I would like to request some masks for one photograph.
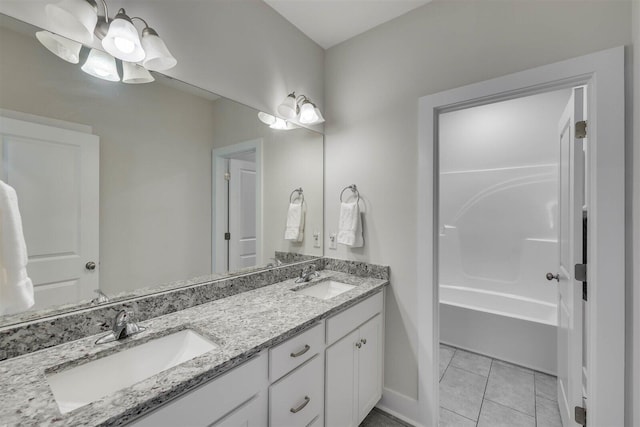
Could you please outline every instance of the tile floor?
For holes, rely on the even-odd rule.
[[[556,401],[556,377],[441,344],[440,352],[440,427],[562,427],[560,416]],[[407,427],[405,423],[375,408],[359,427]]]
[[[562,427],[556,399],[556,378],[552,376],[508,363],[444,345],[440,345],[440,427],[451,427],[455,426],[466,427]]]

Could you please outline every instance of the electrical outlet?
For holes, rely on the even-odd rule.
[[[319,231],[315,231],[313,234],[314,244],[314,248],[319,248],[321,247],[320,240],[320,235]]]
[[[332,233],[331,235],[330,233],[329,240],[330,240],[329,249],[337,250],[337,235],[336,233]]]

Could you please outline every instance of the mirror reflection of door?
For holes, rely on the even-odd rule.
[[[99,230],[98,217],[99,195],[99,140],[97,136],[68,129],[0,116],[0,179],[15,189],[17,194],[29,259],[27,271],[34,285],[35,310],[66,304],[75,303],[92,298],[99,285],[99,268],[86,268],[89,263],[98,266],[98,246]]]
[[[253,157],[252,161],[233,158],[229,159],[228,202],[227,210],[229,219],[228,266],[229,271],[257,266],[256,251],[257,242],[256,233],[256,175],[255,152],[251,152],[241,157],[249,158]]]

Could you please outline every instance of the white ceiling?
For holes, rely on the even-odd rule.
[[[322,47],[326,49],[397,17],[427,3],[432,0],[263,0],[290,22]]]

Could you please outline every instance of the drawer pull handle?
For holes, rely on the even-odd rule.
[[[305,347],[301,350],[299,352],[295,353],[291,352],[290,357],[295,358],[300,356],[304,354],[309,350],[310,350],[310,346],[309,345],[305,345]]]
[[[307,396],[305,396],[304,401],[301,405],[296,408],[291,408],[290,411],[292,413],[296,413],[300,411],[307,406],[311,399]]]

